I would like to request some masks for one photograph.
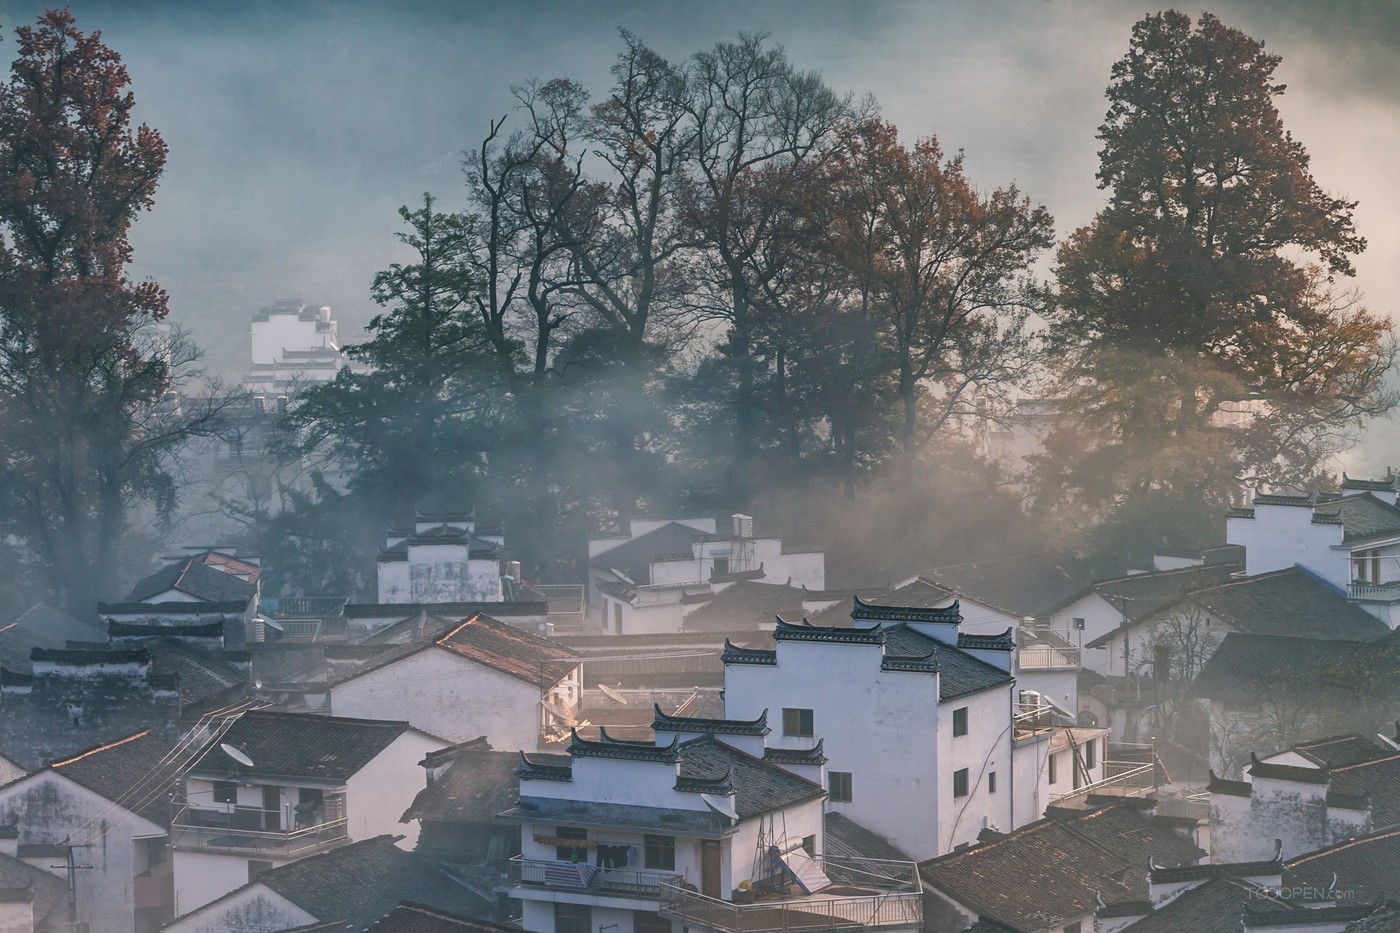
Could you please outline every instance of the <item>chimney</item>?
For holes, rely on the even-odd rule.
[[[732,515],[733,527],[733,536],[737,538],[751,538],[753,534],[753,517],[739,512]]]
[[[519,583],[521,579],[521,563],[517,560],[512,560],[507,562],[506,569],[506,574]]]

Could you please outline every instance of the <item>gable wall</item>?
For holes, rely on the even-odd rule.
[[[190,914],[180,917],[164,928],[164,933],[274,933],[279,930],[305,925],[321,919],[314,916],[263,885],[257,884],[233,894],[227,899]]]

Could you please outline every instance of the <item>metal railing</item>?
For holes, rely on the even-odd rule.
[[[833,929],[866,930],[893,928],[916,930],[922,926],[922,894],[918,892],[884,893],[847,896],[825,896],[820,894],[805,898],[737,904],[712,898],[670,884],[663,886],[660,913],[677,919],[690,928],[719,930],[728,933],[793,933]]]
[[[591,894],[629,898],[656,902],[660,900],[663,884],[679,885],[681,877],[673,873],[628,869],[603,868],[563,861],[532,860],[517,856],[510,860],[510,879],[512,886],[538,887],[554,890],[585,891]]]
[[[1135,796],[1156,788],[1155,764],[1151,763],[1113,761],[1104,762],[1105,773],[1109,775],[1100,781],[1084,785],[1062,793],[1050,793],[1053,801],[1094,793],[1109,792],[1117,793],[1122,796]]]
[[[260,611],[269,614],[288,616],[298,616],[319,617],[342,615],[349,597],[266,597],[260,600]]]
[[[346,817],[286,831],[243,828],[233,825],[237,814],[194,808],[185,808],[176,814],[171,827],[171,841],[173,846],[221,852],[244,851],[287,858],[295,858],[317,849],[336,845],[349,840]],[[213,825],[223,816],[227,825]]]
[[[1017,648],[1016,661],[1019,670],[1071,670],[1080,668],[1080,651],[1076,648],[1065,648],[1040,645]]]

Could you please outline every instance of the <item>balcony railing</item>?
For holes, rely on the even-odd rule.
[[[1084,785],[1064,793],[1051,793],[1052,802],[1092,793],[1125,796],[1139,796],[1156,789],[1155,764],[1132,761],[1110,761],[1104,762],[1106,777],[1100,781]]]
[[[1018,669],[1024,671],[1049,670],[1074,670],[1080,667],[1080,649],[1047,646],[1043,645],[1032,645],[1017,649],[1016,657]]]
[[[186,808],[176,814],[171,827],[172,844],[178,848],[199,849],[214,852],[247,852],[282,858],[295,858],[348,841],[347,819],[341,818],[285,831],[244,828],[238,825],[238,816],[259,813],[247,808],[238,808],[239,813],[228,814],[217,811]]]
[[[511,860],[510,873],[512,885],[581,892],[598,895],[628,898],[656,902],[660,900],[663,884],[680,884],[681,878],[673,873],[627,869],[602,868],[563,861],[530,860],[517,856]]]
[[[1400,581],[1388,583],[1349,583],[1348,588],[1348,595],[1349,599],[1385,602],[1395,602],[1400,601]]]
[[[859,859],[816,859],[833,884],[811,896],[756,896],[752,902],[740,903],[711,898],[677,884],[663,884],[660,911],[693,929],[715,930],[724,933],[797,933],[801,931],[833,930],[919,929],[922,924],[922,894],[915,864]]]

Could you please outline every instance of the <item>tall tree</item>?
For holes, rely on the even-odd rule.
[[[1186,15],[1171,11],[1147,17],[1135,25],[1129,51],[1112,69],[1098,180],[1111,196],[1092,223],[1070,235],[1058,254],[1059,304],[1054,330],[1065,366],[1063,390],[1076,419],[1052,445],[1068,455],[1042,464],[1041,503],[1079,508],[1085,521],[1103,521],[1105,510],[1133,516],[1142,532],[1138,543],[1182,543],[1215,535],[1219,529],[1182,526],[1181,515],[1217,513],[1242,482],[1285,484],[1307,479],[1350,441],[1362,418],[1388,411],[1397,401],[1382,380],[1395,355],[1390,325],[1336,286],[1337,279],[1352,275],[1351,258],[1366,246],[1353,227],[1352,202],[1326,194],[1311,176],[1307,152],[1284,128],[1275,103],[1285,88],[1273,78],[1280,60],[1257,41],[1206,13],[1194,25]]]
[[[714,300],[710,312],[728,328],[721,350],[734,372],[734,392],[727,406],[732,419],[730,494],[741,499],[752,489],[751,465],[757,445],[760,412],[758,363],[753,352],[759,315],[756,305],[766,284],[779,270],[772,261],[783,262],[790,253],[773,242],[791,235],[784,223],[791,204],[801,198],[807,165],[833,153],[839,129],[852,112],[850,101],[832,91],[817,74],[796,70],[781,47],[768,44],[764,35],[741,34],[737,42],[722,43],[691,58],[684,92],[693,152],[684,187],[685,219],[702,254]]]
[[[8,82],[0,86],[0,425],[0,487],[7,532],[21,538],[45,572],[49,590],[74,614],[91,615],[96,597],[112,595],[118,549],[131,507],[151,499],[168,511],[176,494],[166,458],[191,434],[211,429],[215,411],[181,402],[173,392],[178,377],[197,357],[190,346],[159,323],[167,314],[166,294],[155,282],[132,282],[126,270],[132,254],[128,233],[137,215],[150,208],[168,150],[155,129],[130,124],[135,102],[120,55],[102,43],[100,33],[80,33],[70,12],[49,10],[33,26],[17,28],[18,53]]]
[[[895,126],[873,118],[858,124],[850,135],[844,172],[836,188],[838,205],[827,239],[834,253],[851,272],[859,303],[873,314],[895,358],[897,394],[903,412],[898,438],[906,454],[913,454],[925,439],[956,414],[970,411],[965,398],[971,389],[989,397],[1004,393],[1038,361],[1037,345],[1026,330],[1030,313],[1042,310],[1043,292],[1027,279],[1028,267],[1053,241],[1052,221],[1045,208],[1032,205],[1013,185],[981,196],[964,174],[962,154],[946,159],[935,137],[920,139],[911,149],[901,145]]]

